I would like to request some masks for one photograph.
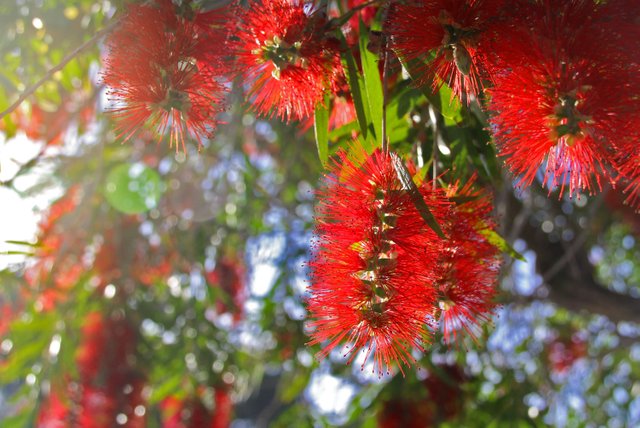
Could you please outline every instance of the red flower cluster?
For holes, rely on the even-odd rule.
[[[452,339],[460,328],[475,334],[474,327],[486,318],[490,310],[498,264],[497,252],[482,234],[482,230],[493,227],[493,223],[489,218],[490,204],[486,198],[458,207],[451,203],[444,192],[424,183],[420,188],[420,193],[436,219],[451,236],[448,240],[440,239],[426,223],[415,205],[414,196],[404,189],[389,153],[377,151],[360,164],[342,153],[331,169],[326,186],[321,192],[317,219],[318,251],[311,263],[313,272],[308,304],[312,339],[311,344],[323,343],[322,357],[344,344],[350,363],[359,349],[366,350],[366,361],[373,352],[374,371],[389,370],[393,361],[409,366],[414,360],[411,355],[412,347],[422,351],[431,334],[426,324],[433,324],[441,307],[446,340]],[[470,194],[469,187],[462,191]]]
[[[495,20],[502,5],[502,0],[412,0],[391,7],[387,27],[392,46],[407,61],[419,61],[420,65],[416,70],[419,83],[432,82],[435,91],[443,82],[448,84],[459,98],[468,102],[472,97],[476,98],[483,88],[483,81],[490,76],[488,62],[489,52],[483,48],[487,43],[491,22]],[[436,57],[426,62],[433,51]]]
[[[448,421],[460,414],[464,407],[463,390],[462,386],[467,379],[462,369],[456,365],[439,365],[437,369],[429,372],[428,377],[414,388],[407,388],[409,393],[404,396],[395,396],[389,400],[382,401],[382,408],[378,416],[378,427],[383,428],[427,428],[440,426],[444,421]]]
[[[250,9],[238,9],[238,20],[230,23],[229,28],[235,35],[235,39],[230,41],[230,51],[235,56],[242,81],[249,85],[248,93],[257,112],[266,116],[276,116],[288,120],[298,120],[312,116],[315,106],[323,100],[324,94],[335,89],[338,78],[342,73],[337,40],[331,36],[327,17],[322,11],[313,9],[312,5],[300,0],[263,0],[253,5]]]
[[[104,73],[104,81],[110,88],[109,95],[116,105],[112,110],[121,137],[127,140],[145,126],[163,135],[168,131],[171,145],[184,148],[184,141],[190,135],[202,144],[202,139],[210,137],[217,124],[216,115],[222,108],[223,87],[218,79],[223,69],[221,57],[224,44],[224,33],[222,29],[223,14],[216,10],[205,13],[196,12],[186,3],[180,7],[175,6],[171,0],[157,0],[152,4],[131,5],[119,26],[110,36],[107,43],[109,52]]]
[[[79,426],[89,428],[104,428],[114,426],[118,414],[126,416],[124,423],[117,424],[130,428],[145,427],[144,407],[145,401],[143,396],[144,378],[135,365],[136,334],[132,326],[126,319],[114,316],[108,317],[95,311],[87,316],[82,332],[82,343],[76,355],[79,377],[78,382],[73,382],[62,388],[53,391],[47,404],[41,408],[39,416],[40,426]]]
[[[246,299],[245,276],[245,270],[241,262],[235,258],[226,256],[217,261],[214,271],[206,272],[206,277],[207,281],[212,287],[216,287],[215,293],[216,297],[216,311],[219,313],[232,313],[234,322],[240,321],[244,314],[244,304]]]
[[[25,270],[25,279],[29,286],[29,292],[37,293],[37,309],[42,310],[50,310],[57,304],[66,300],[68,291],[77,283],[83,273],[82,252],[84,248],[82,231],[72,237],[65,231],[70,221],[78,221],[72,217],[81,199],[82,193],[77,187],[73,187],[52,205],[39,225],[39,242],[34,255],[35,262]]]
[[[638,30],[623,25],[619,29],[616,14],[590,0],[557,1],[545,0],[533,4],[523,3],[513,7],[513,16],[503,28],[505,35],[495,45],[503,60],[502,70],[495,72],[495,85],[490,91],[491,100],[489,108],[495,113],[492,119],[496,142],[501,155],[508,157],[508,167],[519,177],[522,184],[529,185],[534,179],[540,167],[546,163],[544,183],[551,188],[560,186],[562,193],[567,186],[571,196],[583,190],[593,193],[601,189],[603,179],[614,182],[612,174],[616,169],[629,177],[637,177],[637,142],[640,135],[638,124],[640,110],[637,106],[640,84],[638,77],[638,62],[627,53],[627,39],[637,39]],[[628,28],[629,34],[619,32],[622,28]],[[526,23],[517,18],[526,16]]]
[[[576,361],[587,356],[588,348],[588,342],[578,334],[574,334],[570,337],[563,337],[554,339],[546,348],[547,357],[553,371],[558,374],[564,374],[569,371]]]
[[[223,389],[215,389],[214,394],[215,408],[212,410],[207,407],[199,396],[195,396],[181,400],[175,397],[169,397],[160,404],[163,411],[164,419],[163,428],[227,428],[230,424],[233,403],[227,390]]]

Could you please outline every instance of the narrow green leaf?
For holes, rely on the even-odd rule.
[[[368,103],[364,89],[364,84],[360,75],[358,72],[356,61],[350,49],[346,46],[346,42],[344,42],[344,57],[347,67],[347,78],[351,93],[361,134],[363,140],[366,140],[368,132],[367,126],[368,122]]]
[[[478,232],[485,237],[488,241],[502,252],[507,254],[513,258],[521,261],[526,262],[525,257],[514,249],[507,241],[494,230],[489,228],[481,228]]]
[[[315,109],[314,120],[314,132],[319,156],[322,166],[326,167],[328,160],[328,145],[329,111],[329,102],[330,104],[329,94],[325,94],[324,101],[317,104]]]
[[[393,165],[405,191],[409,193],[416,208],[427,225],[441,238],[447,239],[437,221],[431,212],[422,195],[413,180],[409,172],[400,157],[394,153],[390,153]]]
[[[379,148],[382,143],[382,127],[383,105],[383,91],[378,64],[379,57],[367,49],[369,42],[369,31],[360,19],[360,38],[359,42],[361,59],[365,88],[370,115],[371,124],[374,138]]]
[[[11,240],[10,240],[3,241],[7,244],[10,244],[24,246],[34,247],[38,247],[41,245],[38,243],[34,243],[26,241]]]
[[[0,252],[0,255],[20,255],[33,256],[34,254],[34,252],[23,251],[15,250],[11,250],[7,251],[4,251]]]

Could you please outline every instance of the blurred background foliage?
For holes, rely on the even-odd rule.
[[[429,178],[435,162],[447,181],[478,176],[478,183],[494,191],[501,234],[524,259],[507,258],[501,278],[500,308],[481,341],[450,350],[437,339],[427,354],[418,355],[420,368],[380,379],[357,361],[348,367],[339,353],[320,363],[313,355],[320,349],[306,347],[304,302],[313,225],[314,193],[322,172],[312,126],[261,119],[248,109],[238,81],[229,88],[229,105],[215,138],[176,154],[166,143],[142,137],[122,145],[114,136],[99,75],[104,54],[101,40],[81,52],[0,123],[0,170],[3,192],[12,192],[36,208],[39,220],[36,236],[16,239],[6,226],[0,276],[0,423],[3,427],[46,426],[56,412],[68,412],[78,426],[361,426],[370,427],[481,426],[636,426],[640,424],[640,300],[640,217],[626,208],[612,188],[596,196],[569,200],[539,189],[516,191],[493,150],[482,111],[450,103],[451,93],[445,86],[438,95],[413,86],[397,62],[390,65],[397,78],[390,86],[387,113],[391,148],[413,160],[422,174]],[[11,0],[0,3],[0,111],[60,61],[111,22],[124,5],[120,0]],[[329,153],[349,146],[359,126],[354,122],[328,132]],[[101,411],[114,419],[106,422],[96,418]],[[170,425],[181,418],[193,424]],[[2,201],[3,212],[14,208]]]

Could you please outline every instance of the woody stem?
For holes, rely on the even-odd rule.
[[[18,107],[41,86],[52,78],[55,73],[61,70],[72,60],[77,56],[89,48],[94,44],[102,37],[110,32],[118,25],[120,20],[116,20],[92,36],[92,37],[63,58],[60,63],[49,69],[45,75],[35,83],[29,87],[19,96],[17,100],[13,103],[5,110],[0,113],[0,120],[14,111]]]

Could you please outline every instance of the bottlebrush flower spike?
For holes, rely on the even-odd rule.
[[[118,28],[111,34],[107,42],[109,52],[103,77],[104,82],[110,87],[108,94],[115,106],[110,110],[117,124],[118,137],[128,140],[145,127],[161,135],[168,133],[171,146],[185,150],[185,140],[191,136],[201,144],[202,140],[211,136],[217,125],[216,116],[223,107],[223,87],[218,80],[222,73],[221,48],[224,44],[220,13],[210,12],[203,14],[186,7],[179,9],[169,0],[157,0],[154,4],[131,5]]]
[[[434,91],[440,88],[443,82],[448,84],[456,95],[466,104],[472,96],[476,98],[483,88],[482,80],[490,77],[486,66],[487,54],[482,48],[483,38],[487,37],[487,28],[492,19],[496,19],[503,0],[411,0],[405,3],[393,6],[390,10],[386,28],[391,38],[391,46],[408,61],[418,60],[423,64],[416,69],[418,84],[432,83]],[[435,58],[429,61],[429,55],[435,51]]]
[[[238,20],[229,24],[229,32],[235,33],[235,39],[230,41],[231,52],[237,59],[237,67],[242,79],[249,87],[248,93],[257,112],[264,116],[276,116],[288,120],[300,120],[311,116],[317,103],[322,102],[325,91],[334,90],[337,79],[342,73],[337,40],[329,35],[328,20],[324,13],[309,3],[297,0],[263,0],[253,3],[251,9],[238,9]]]
[[[422,349],[430,334],[425,324],[435,311],[436,297],[433,285],[434,273],[424,260],[437,260],[443,242],[424,221],[415,207],[411,197],[403,188],[394,167],[389,153],[377,151],[365,159],[362,165],[349,159],[345,153],[341,153],[329,171],[324,189],[320,191],[316,231],[319,238],[315,256],[310,264],[313,272],[308,303],[312,328],[310,344],[323,344],[324,348],[319,354],[321,358],[344,344],[350,363],[360,349],[366,352],[365,361],[373,354],[374,370],[381,375],[385,369],[388,373],[393,363],[410,365],[414,360],[411,354],[412,348]],[[448,209],[448,202],[442,193],[424,188],[425,196],[432,212],[437,220],[442,220]]]
[[[616,42],[625,36],[617,33],[598,5],[588,0],[576,0],[569,2],[542,2],[531,7],[530,22],[512,37],[503,40],[504,49],[499,47],[507,68],[494,76],[495,86],[489,90],[491,100],[489,108],[494,114],[491,121],[499,154],[506,157],[509,168],[518,177],[520,185],[531,185],[540,167],[545,165],[543,185],[553,188],[560,185],[560,196],[567,186],[572,196],[581,191],[593,193],[601,189],[602,180],[611,180],[610,172],[615,165],[617,154],[636,146],[639,137],[637,100],[639,81],[630,64],[620,62],[621,54]],[[601,31],[605,22],[610,31]],[[599,35],[595,49],[594,34]]]
[[[476,341],[480,331],[481,325],[488,321],[494,306],[493,300],[496,293],[497,278],[501,264],[500,251],[487,239],[487,234],[495,230],[496,225],[492,217],[492,198],[487,194],[472,189],[473,179],[461,188],[457,185],[451,186],[447,193],[451,197],[461,197],[471,199],[466,202],[454,206],[448,221],[445,225],[445,233],[449,238],[438,258],[436,286],[438,294],[441,324],[445,343],[451,343],[458,339],[458,332],[465,332]]]

